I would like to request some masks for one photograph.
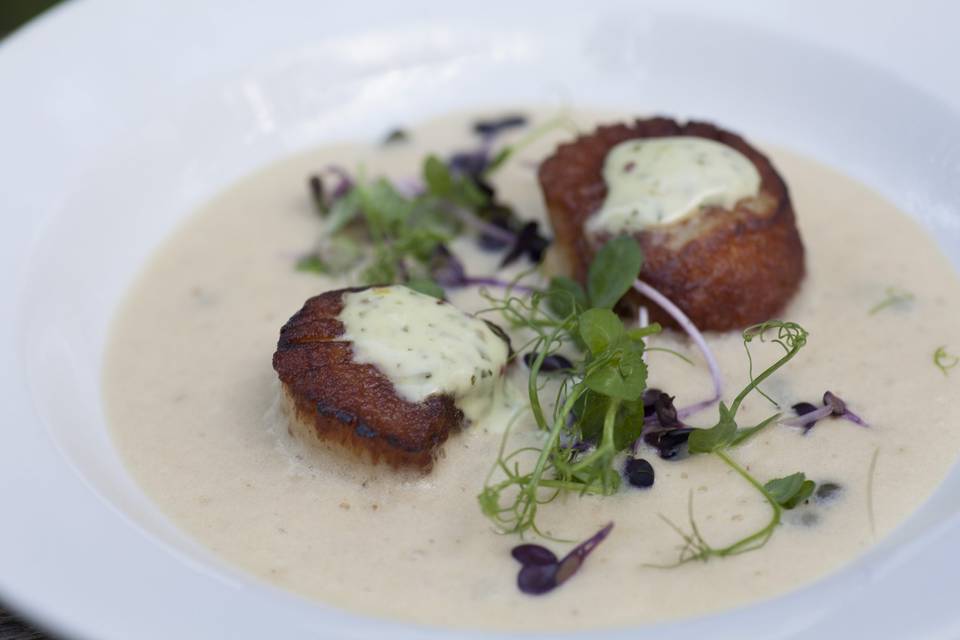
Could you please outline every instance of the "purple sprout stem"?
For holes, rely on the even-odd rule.
[[[570,551],[564,559],[568,558],[572,556],[578,557],[581,561],[587,557],[609,534],[613,528],[614,523],[610,522],[601,529],[595,534]]]
[[[683,311],[664,295],[650,285],[638,279],[633,284],[633,289],[640,293],[663,309],[684,330],[700,351],[706,362],[712,379],[715,394],[710,398],[678,410],[678,418],[683,419],[708,407],[721,399],[722,395],[722,381],[718,364],[703,335]]]
[[[839,417],[843,418],[860,426],[869,427],[868,423],[861,419],[858,415],[848,409]]]
[[[451,207],[450,212],[462,222],[476,231],[481,234],[487,235],[497,240],[506,244],[511,245],[516,242],[517,236],[515,233],[492,224],[480,219],[471,213],[459,207]]]
[[[798,416],[778,421],[784,426],[799,427],[807,428],[810,425],[833,414],[833,409],[828,405]]]

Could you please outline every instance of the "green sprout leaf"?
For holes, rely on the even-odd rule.
[[[581,314],[579,318],[579,333],[590,352],[595,355],[599,354],[615,345],[624,336],[624,328],[622,322],[618,316],[608,309],[590,309]]]
[[[737,425],[732,414],[725,403],[721,402],[719,408],[720,418],[716,425],[708,429],[698,429],[691,432],[688,441],[688,449],[691,454],[702,453],[712,453],[726,448],[731,445],[737,434]]]
[[[798,472],[785,477],[773,479],[765,484],[764,488],[771,497],[783,508],[789,510],[794,508],[812,495],[815,488],[815,483],[807,479],[804,473]]]
[[[637,241],[630,236],[622,235],[607,242],[597,253],[588,271],[587,292],[591,305],[598,308],[612,308],[631,287],[638,276],[643,263],[643,253]]]
[[[587,296],[582,286],[573,279],[563,276],[558,276],[551,279],[548,288],[546,302],[550,310],[559,318],[565,318],[588,307]]]
[[[446,197],[452,192],[454,183],[451,174],[447,165],[436,156],[431,154],[425,159],[423,170],[423,177],[429,192],[434,195],[440,197]]]

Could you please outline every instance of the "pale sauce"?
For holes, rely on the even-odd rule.
[[[705,538],[718,547],[762,526],[769,512],[757,493],[713,456],[669,462],[644,449],[656,472],[656,484],[646,491],[625,487],[616,497],[566,497],[541,508],[541,526],[558,537],[584,539],[612,519],[616,527],[573,579],[545,597],[523,596],[514,585],[519,566],[509,555],[518,538],[495,534],[475,499],[493,462],[511,411],[498,411],[450,438],[431,475],[420,477],[355,463],[338,452],[304,448],[289,437],[271,361],[280,326],[312,295],[347,284],[292,269],[321,227],[305,190],[305,176],[333,162],[399,178],[417,172],[425,153],[467,147],[469,118],[455,116],[413,130],[410,144],[387,147],[341,146],[294,157],[243,180],[194,215],[151,260],[117,315],[104,368],[105,405],[116,445],[135,478],[172,520],[225,561],[297,594],[363,614],[447,626],[495,629],[560,630],[638,624],[705,613],[769,598],[814,580],[856,557],[917,508],[941,481],[960,450],[959,374],[945,376],[932,365],[932,353],[941,343],[960,348],[960,282],[945,258],[917,224],[863,186],[826,167],[778,149],[766,149],[789,185],[807,252],[807,275],[799,294],[782,314],[810,330],[809,344],[764,390],[786,407],[800,401],[816,402],[827,388],[843,397],[872,427],[825,419],[806,436],[793,428],[775,425],[734,453],[761,480],[803,471],[815,481],[843,487],[833,500],[791,511],[764,549],[732,558],[666,570],[647,566],[676,560],[681,539],[659,517],[686,524],[689,495]],[[650,385],[669,390],[681,406],[710,396],[711,385],[703,361],[682,337],[670,332],[650,340],[653,346],[676,349],[694,359],[695,368],[663,352],[649,352]],[[521,153],[496,179],[500,195],[526,216],[544,216],[531,162],[545,156],[564,135],[560,131]],[[749,378],[742,342],[736,334],[708,335],[731,398]],[[493,273],[499,255],[482,253],[466,238],[453,247],[475,276]],[[507,376],[510,404],[522,407],[526,371],[521,362]],[[911,291],[914,300],[869,314],[889,286]],[[743,405],[743,425],[764,419],[775,409],[757,395]],[[468,312],[491,306],[473,289],[453,293],[452,302]],[[512,445],[536,444],[539,438],[523,413],[514,425]],[[716,421],[716,407],[689,418],[693,425],[708,426]],[[773,346],[755,351],[758,364],[777,356]],[[878,461],[868,497],[868,471],[874,454]],[[583,114],[578,119],[585,131],[599,120]],[[539,540],[562,554],[571,545]]]
[[[761,177],[752,162],[737,150],[716,141],[693,136],[669,136],[665,137],[624,141],[611,149],[606,156],[603,173],[608,192],[602,207],[588,219],[586,226],[591,233],[619,234],[642,231],[652,226],[664,225],[679,221],[708,206],[730,209],[741,199],[757,196]]]
[[[489,413],[495,401],[508,356],[508,346],[486,323],[447,304],[403,286],[390,286],[351,293],[344,295],[344,306],[338,317],[345,329],[341,339],[352,342],[353,361],[372,364],[389,378],[400,395],[411,402],[420,402],[430,395],[444,393],[451,395],[468,420],[476,422]]]

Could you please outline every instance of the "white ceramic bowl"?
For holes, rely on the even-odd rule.
[[[737,131],[808,154],[864,181],[921,220],[960,267],[960,86],[952,80],[960,49],[953,35],[959,5],[797,4],[744,3],[505,3],[349,2],[326,7],[306,0],[272,3],[234,1],[133,3],[92,1],[68,5],[0,46],[0,216],[0,391],[5,426],[0,454],[0,595],[14,605],[64,633],[97,638],[256,638],[453,637],[449,632],[357,617],[273,589],[225,567],[171,526],[130,480],[110,443],[100,407],[100,362],[110,319],[120,296],[153,248],[196,206],[243,174],[300,149],[337,139],[377,136],[390,126],[460,107],[542,104],[618,107],[714,119]],[[589,637],[644,638],[958,637],[960,625],[952,588],[960,561],[951,541],[959,535],[960,474],[955,468],[938,493],[887,541],[843,570],[807,588],[765,603],[705,618]]]

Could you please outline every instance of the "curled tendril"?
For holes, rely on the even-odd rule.
[[[759,388],[759,384],[792,357],[797,352],[806,345],[809,334],[802,326],[794,322],[774,320],[769,320],[747,327],[742,334],[744,346],[748,360],[750,383],[737,398],[731,408],[735,411],[743,400],[751,391],[755,390],[772,404],[779,408],[779,404]],[[766,371],[757,379],[754,375],[754,363],[749,344],[755,339],[764,342],[769,342],[779,345],[784,351],[786,355],[771,368]]]

